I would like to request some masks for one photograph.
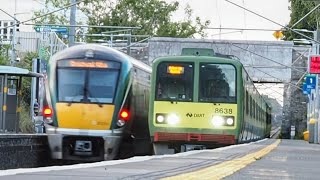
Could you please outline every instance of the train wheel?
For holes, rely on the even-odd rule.
[[[175,152],[175,150],[173,149],[169,149],[168,144],[160,143],[153,143],[154,156],[155,155],[159,155],[170,154],[174,154]]]

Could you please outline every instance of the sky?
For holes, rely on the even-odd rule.
[[[210,20],[211,24],[210,27],[219,28],[220,26],[226,28],[243,28],[266,29],[279,29],[282,27],[275,24],[240,8],[223,0],[178,0],[183,8],[188,3],[194,11],[194,15],[199,17],[203,20]],[[248,9],[268,18],[282,25],[287,25],[290,20],[289,4],[288,0],[229,0]],[[239,30],[222,30],[221,32],[218,30],[208,30],[209,38],[218,39],[227,39],[231,40],[235,39],[244,40],[263,40],[272,41],[276,40],[272,34],[274,33],[270,31],[249,31],[239,32]],[[175,20],[181,20],[183,16],[183,11],[182,9],[172,18]],[[166,0],[169,2],[173,0]]]
[[[15,12],[19,14],[17,14],[16,18],[21,21],[27,20],[32,18],[33,13],[32,12],[41,8],[42,5],[33,0],[0,0],[1,6],[0,4],[0,9],[1,9],[12,15],[12,17]],[[3,20],[11,20],[13,19],[9,16],[0,11],[0,19]],[[20,29],[22,30],[20,31],[32,31],[34,27],[30,26],[24,26],[22,25]],[[16,3],[16,7],[15,5]],[[16,12],[15,10],[16,8]]]

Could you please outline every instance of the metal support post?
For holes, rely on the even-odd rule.
[[[316,103],[315,101],[317,108],[317,112],[318,112],[316,117],[315,130],[316,140],[315,138],[315,143],[320,143],[320,136],[319,132],[320,132],[319,128],[320,122],[319,124],[320,118],[320,110],[319,112],[320,104],[320,94],[319,89],[320,91],[319,84],[319,74],[317,74],[316,79],[317,80],[316,87],[316,96],[317,94]],[[319,40],[320,40],[320,31],[318,27],[317,29],[314,33],[314,39]],[[318,55],[320,54],[319,44],[315,44],[315,54]]]
[[[73,5],[71,6],[70,17],[70,26],[69,41],[69,47],[74,45],[75,41],[75,33],[76,17],[76,0],[70,0],[70,3],[75,5]]]
[[[314,107],[315,105],[314,110],[315,108],[314,116],[316,120],[314,126],[314,143],[318,143],[318,129],[319,113],[319,102],[318,104],[319,98],[319,87],[318,82],[319,84],[319,79],[318,79],[319,77],[317,73],[316,78],[316,85],[315,96]]]
[[[13,66],[14,66],[15,60],[16,62],[16,41],[15,43],[16,37],[16,25],[17,23],[16,18],[17,4],[17,0],[15,0],[15,8],[13,20],[14,27],[13,25],[12,40],[12,45],[11,58],[10,65]]]
[[[8,85],[8,76],[6,73],[4,76],[3,97],[3,104],[2,109],[3,107],[2,122],[2,132],[6,132],[6,121],[7,105],[7,101]]]
[[[131,40],[132,36],[131,38],[132,32],[132,30],[129,30],[127,42],[127,53],[130,57],[131,53]]]
[[[14,66],[14,64],[16,60],[16,41],[15,43],[16,35],[16,26],[17,25],[13,26],[12,39],[12,47],[11,56],[11,60],[10,65],[13,66]],[[14,18],[14,22],[12,23],[16,24],[17,23],[15,19]],[[14,17],[16,17],[16,14],[14,14]]]
[[[35,103],[36,95],[36,81],[37,83],[36,77],[32,77],[31,84],[31,100],[30,105],[31,103],[30,110],[30,116],[33,117],[34,117],[34,113],[33,104]],[[32,72],[36,72],[37,74],[37,65],[38,61],[35,57],[32,61]],[[31,119],[34,121],[34,118]]]
[[[22,90],[22,76],[20,76],[19,79],[17,91],[17,117],[15,125],[15,131],[17,134],[20,130],[20,115],[22,110],[21,106]]]

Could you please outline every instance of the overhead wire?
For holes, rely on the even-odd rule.
[[[276,86],[275,85],[271,87],[269,87],[263,84],[260,85],[266,87],[266,89],[267,89],[274,92],[275,93],[280,95],[283,96],[283,94],[279,93],[279,92],[272,89],[272,87]]]
[[[23,24],[30,21],[34,21],[35,20],[49,15],[54,13],[65,9],[70,7],[74,5],[76,5],[85,1],[87,0],[78,0],[77,2],[69,4],[69,5],[63,7],[58,9],[44,14],[30,19],[23,21],[18,22],[11,25],[10,25],[0,28],[0,30],[5,29],[16,26],[16,25]]]
[[[220,13],[220,9],[218,4],[218,0],[216,0],[216,6],[218,15],[219,23],[219,27],[221,27],[222,26]],[[220,36],[219,34],[219,39],[221,39],[221,28],[219,32]]]
[[[304,37],[311,41],[315,42],[319,44],[320,44],[320,42],[316,40],[314,40],[314,39],[299,32],[289,27],[283,25],[268,18],[257,13],[242,6],[230,1],[231,0],[224,0],[227,2],[234,5],[247,11],[253,14],[271,22],[280,26],[283,28],[284,28],[291,31]]]
[[[314,40],[314,39],[307,36],[293,29],[291,29],[295,26],[289,27],[285,26],[270,19],[257,13],[246,8],[228,0],[224,0],[227,2],[245,10],[262,18],[267,20],[284,28],[302,36],[308,39],[309,40],[317,43],[320,44],[317,40]],[[282,64],[283,65],[286,67],[288,67],[296,71],[303,73],[306,73],[295,68]],[[300,87],[291,83],[289,83],[283,82],[283,83],[292,85],[301,90],[303,90]],[[308,15],[320,6],[320,4],[319,4],[310,11],[306,16]],[[279,79],[259,69],[257,69],[257,70],[270,76],[274,78]],[[274,62],[274,61],[270,59],[252,52],[250,53],[252,53],[266,59],[270,60]],[[249,51],[238,46],[237,47],[239,48],[247,51]],[[295,25],[299,23],[299,21],[294,24]],[[275,63],[280,64],[282,63],[275,62]],[[233,45],[235,46],[234,43]]]
[[[269,76],[279,80],[283,83],[286,84],[294,86],[299,89],[302,90],[300,87],[292,83],[286,82],[285,82],[282,80],[272,75],[270,75],[270,74],[263,71],[257,68],[254,69],[257,70]]]
[[[304,71],[299,70],[291,66],[286,65],[278,62],[274,60],[269,58],[256,53],[247,49],[246,49],[234,44],[235,43],[228,43],[231,44],[233,46],[246,51],[251,53],[252,54],[253,54],[260,57],[273,62],[280,65],[294,70],[298,72],[304,73]]]
[[[276,31],[279,29],[271,29],[255,28],[240,28],[224,27],[217,27],[219,28],[215,27],[206,27],[203,29],[215,29],[230,30],[234,30],[249,31]]]
[[[244,26],[246,29],[246,12],[247,11],[243,10],[244,18]],[[245,0],[242,0],[242,3],[244,7],[245,5]],[[247,41],[247,36],[245,33],[245,38]]]

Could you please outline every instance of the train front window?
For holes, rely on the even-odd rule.
[[[206,102],[227,103],[236,103],[236,71],[235,67],[229,64],[207,64],[204,63],[200,64],[199,91],[199,102]]]
[[[60,60],[58,63],[57,77],[58,89],[58,102],[69,102],[96,103],[100,103],[104,104],[113,103],[115,95],[117,84],[120,68],[120,63],[111,61],[87,60]]]
[[[68,102],[81,102],[84,98],[85,83],[86,71],[81,69],[58,69],[58,89],[59,101]]]
[[[155,100],[182,101],[193,101],[193,83],[194,67],[193,63],[165,63],[165,62],[158,65],[157,71],[156,94]]]
[[[88,87],[87,96],[90,101],[90,102],[103,103],[112,103],[115,92],[118,76],[118,71],[108,71],[94,70],[90,70],[89,72],[89,76]]]

